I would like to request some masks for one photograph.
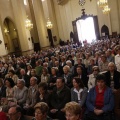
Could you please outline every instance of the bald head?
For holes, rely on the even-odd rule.
[[[8,112],[9,118],[11,120],[19,120],[21,116],[21,108],[18,106],[13,106],[15,107],[11,107]]]

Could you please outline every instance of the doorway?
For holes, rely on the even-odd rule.
[[[91,43],[91,42],[96,40],[96,34],[95,30],[94,21],[93,17],[88,17],[85,19],[80,19],[76,21],[77,30],[78,34],[78,38],[81,43],[83,44],[84,41],[87,40],[87,43]]]

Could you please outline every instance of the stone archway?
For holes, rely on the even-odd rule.
[[[20,46],[19,39],[16,26],[15,24],[10,18],[6,17],[4,20],[3,24],[4,28],[5,39],[4,40],[6,49],[8,50],[8,53],[16,53],[20,52]]]

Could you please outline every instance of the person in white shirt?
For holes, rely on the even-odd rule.
[[[95,86],[96,82],[96,77],[99,73],[99,67],[98,66],[94,66],[93,69],[93,73],[89,75],[88,86],[88,88],[89,90]]]
[[[84,107],[87,96],[87,89],[84,85],[81,79],[77,77],[74,77],[72,82],[73,84],[73,88],[71,88],[71,101],[76,101],[74,102],[80,103],[78,104],[82,107]]]

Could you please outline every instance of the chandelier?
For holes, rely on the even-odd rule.
[[[103,8],[104,6],[108,5],[108,0],[99,0],[97,3],[99,7]]]
[[[33,25],[29,19],[27,18],[25,22],[26,24],[25,25],[26,29],[31,30],[33,27]]]
[[[110,11],[110,9],[108,5],[106,5],[103,10],[103,14],[108,14]]]
[[[53,25],[48,17],[46,28],[47,26],[48,29],[52,29]]]

